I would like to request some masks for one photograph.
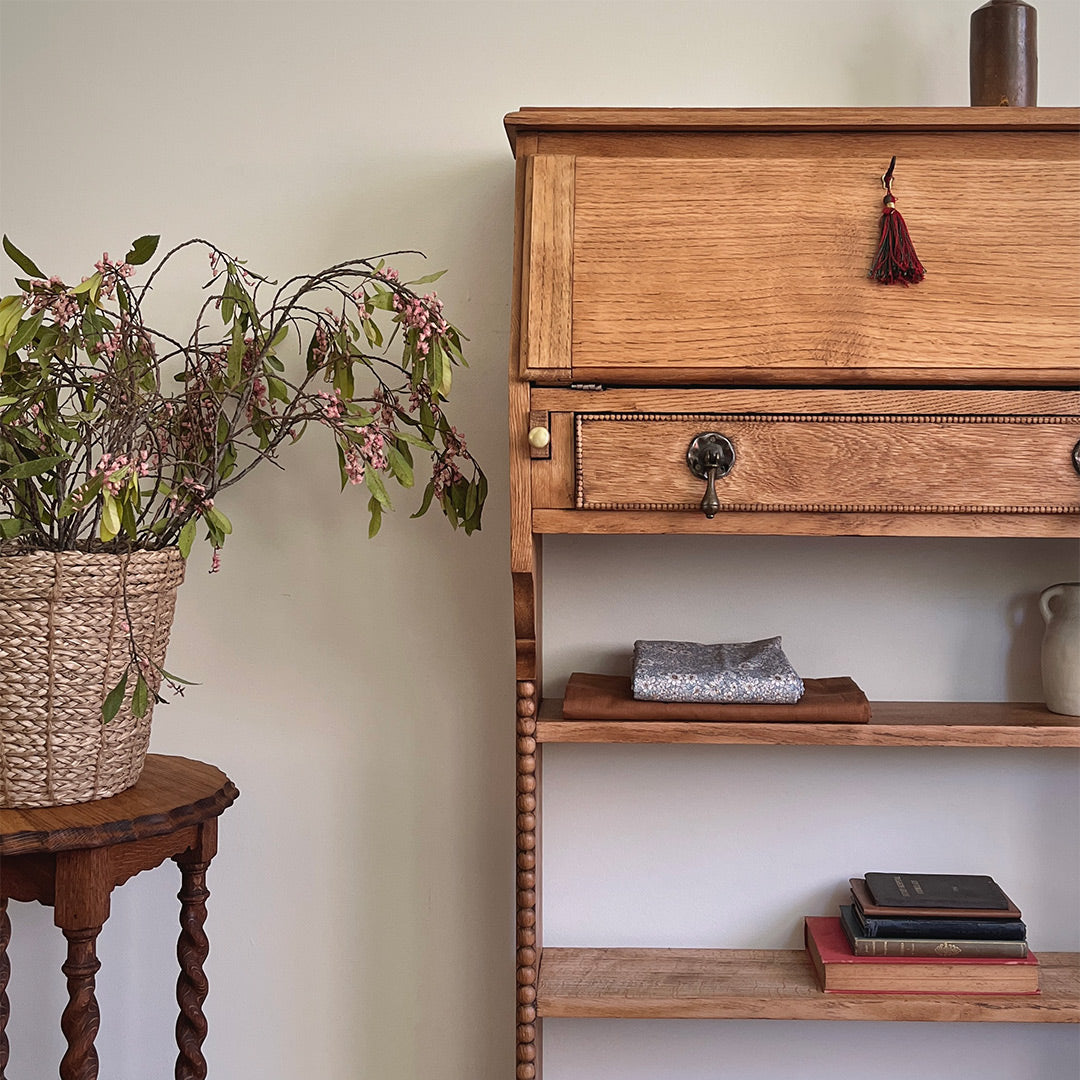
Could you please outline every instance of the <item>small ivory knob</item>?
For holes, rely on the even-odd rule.
[[[528,431],[528,441],[531,446],[537,449],[542,449],[548,446],[550,442],[550,433],[548,429],[544,427],[534,427]]]

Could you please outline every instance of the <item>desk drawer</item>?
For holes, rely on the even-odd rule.
[[[706,413],[578,413],[575,420],[575,506],[592,510],[699,510],[707,486],[687,466],[687,450],[696,436],[711,431],[726,437],[734,451],[730,470],[714,482],[720,513],[738,511],[917,513],[1075,513],[1080,511],[1080,480],[1076,460],[1080,421],[1074,416],[833,415]]]

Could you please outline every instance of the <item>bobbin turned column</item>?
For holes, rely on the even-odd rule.
[[[9,1045],[6,1029],[9,1012],[9,1002],[7,994],[7,987],[10,975],[10,961],[7,954],[7,947],[10,940],[10,922],[7,910],[7,897],[0,897],[0,1080],[4,1080],[9,1054]]]
[[[539,754],[535,737],[537,703],[535,682],[519,680],[517,688],[517,1027],[516,1080],[535,1080],[538,1074],[539,1041],[536,1003],[540,948],[537,913],[538,867],[538,846]]]

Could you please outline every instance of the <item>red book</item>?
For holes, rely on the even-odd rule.
[[[975,957],[944,958],[859,956],[854,953],[838,918],[807,916],[805,920],[805,938],[807,950],[817,972],[820,984],[826,992],[871,993],[993,995],[998,994],[1038,994],[1038,960],[1032,951],[1022,958],[997,958]]]

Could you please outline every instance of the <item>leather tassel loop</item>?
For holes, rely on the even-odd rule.
[[[900,283],[905,286],[923,281],[925,270],[916,253],[903,217],[895,206],[895,198],[891,190],[892,178],[896,160],[895,155],[881,180],[885,193],[880,223],[880,232],[878,248],[868,276],[882,284]]]

